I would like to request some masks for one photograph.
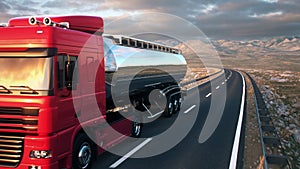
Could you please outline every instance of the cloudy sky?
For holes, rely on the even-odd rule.
[[[105,20],[105,24],[119,18],[130,15],[148,12],[153,12],[166,13],[175,15],[192,23],[204,32],[210,39],[246,39],[269,38],[277,36],[300,36],[300,0],[128,0],[124,1],[118,0],[86,0],[82,1],[54,0],[0,0],[0,7],[1,12],[0,17],[0,22],[6,22],[9,18],[17,16],[58,15],[65,15],[78,14],[102,16]],[[182,27],[177,25],[179,30]],[[154,18],[159,20],[162,18]],[[176,25],[168,25],[173,27]]]

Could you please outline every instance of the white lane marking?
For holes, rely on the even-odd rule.
[[[225,79],[225,82],[227,82],[227,79]]]
[[[213,94],[211,93],[209,93],[206,95],[206,99],[207,98]]]
[[[125,155],[117,161],[110,166],[109,168],[115,168],[117,167],[131,156],[143,147],[153,139],[151,138],[149,138],[147,139],[140,144]]]
[[[221,86],[217,86],[216,89],[219,89],[220,87]]]
[[[189,109],[188,108],[185,112],[184,110],[184,114],[186,114],[190,112],[190,111],[196,107],[196,105],[191,106]]]
[[[222,85],[226,84],[224,83],[226,82],[222,82]]]
[[[229,169],[236,169],[239,147],[240,138],[242,125],[244,111],[245,97],[245,80],[242,74],[239,74],[242,76],[243,82],[243,91],[241,103],[240,110],[240,112],[237,127],[234,140],[233,148],[232,150],[230,162]]]

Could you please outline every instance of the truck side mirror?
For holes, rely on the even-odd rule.
[[[68,90],[72,90],[73,82],[73,74],[75,70],[75,61],[66,61],[65,64],[66,62],[65,67],[65,85]]]

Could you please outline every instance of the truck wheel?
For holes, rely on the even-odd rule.
[[[87,169],[91,168],[91,165],[93,160],[95,156],[95,152],[93,149],[93,142],[89,139],[87,135],[83,133],[79,133],[74,142],[73,150],[72,155],[72,163],[73,169]]]
[[[179,105],[179,111],[181,109],[182,103],[183,100],[181,94],[178,101]]]
[[[179,102],[177,97],[175,98],[173,104],[174,102],[174,114],[176,114],[179,110]]]
[[[138,122],[133,121],[132,124],[132,135],[131,136],[136,138],[140,137],[142,128],[142,124]]]
[[[172,101],[171,97],[169,97],[167,103],[164,113],[164,116],[167,117],[171,117],[172,114],[174,110],[174,105]]]
[[[174,102],[175,108],[175,112],[174,110],[175,113],[179,112],[181,108],[182,100],[181,95],[180,94],[179,96],[177,96]]]

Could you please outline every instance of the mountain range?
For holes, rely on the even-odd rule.
[[[183,54],[191,68],[194,69],[201,67],[201,63],[209,63],[205,66],[219,67],[219,59],[222,63],[223,67],[232,68],[260,69],[277,70],[282,70],[299,71],[300,63],[300,36],[295,36],[293,37],[278,37],[265,40],[251,40],[247,41],[231,40],[213,40],[207,41],[193,40],[187,41],[183,43],[178,44],[174,47],[181,49]]]
[[[244,54],[251,55],[255,54],[256,56],[261,55],[263,55],[268,54],[266,55],[275,54],[282,54],[286,53],[291,54],[299,54],[300,52],[300,37],[296,36],[292,37],[279,37],[266,40],[259,40],[243,41],[221,40],[213,40],[212,43],[220,54],[221,55],[230,55],[235,54],[239,55]]]

